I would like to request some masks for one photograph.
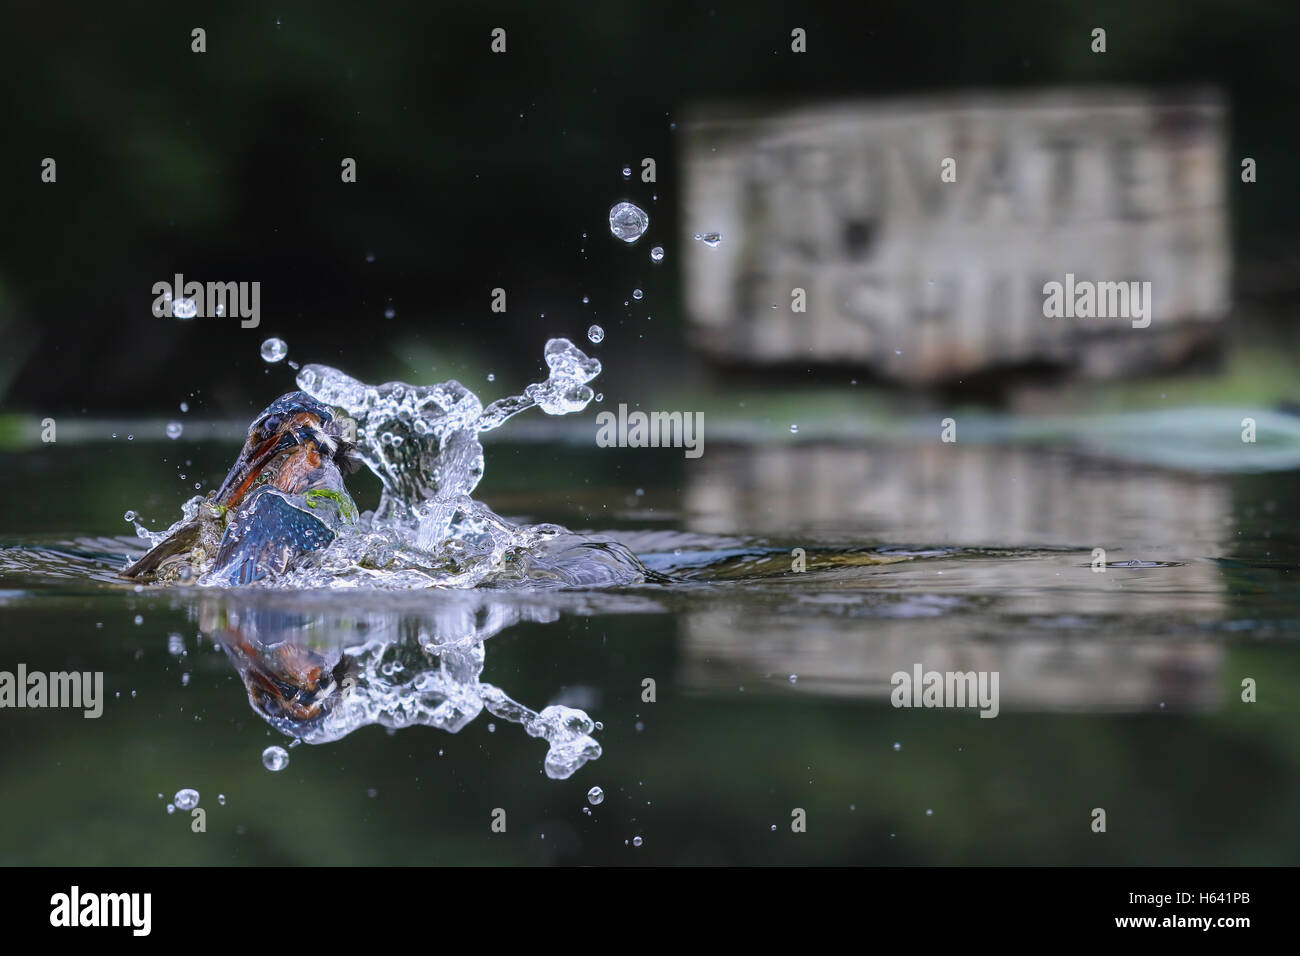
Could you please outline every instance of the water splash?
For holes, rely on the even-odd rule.
[[[536,406],[549,416],[582,412],[595,397],[588,383],[602,371],[599,361],[584,354],[569,339],[555,338],[545,344],[546,379],[485,406],[476,394],[455,380],[420,386],[397,381],[371,386],[327,365],[306,365],[296,378],[301,390],[353,421],[357,456],[379,479],[383,488],[378,508],[340,523],[328,545],[300,556],[280,574],[254,585],[279,588],[370,587],[390,589],[491,586],[586,587],[644,581],[647,572],[627,548],[605,537],[574,534],[557,525],[515,526],[470,496],[483,476],[484,456],[478,433],[498,428],[515,415]],[[230,586],[229,578],[211,565],[229,518],[208,498],[195,496],[183,505],[181,520],[157,534],[137,525],[137,534],[154,546],[188,527],[187,560],[202,586]]]

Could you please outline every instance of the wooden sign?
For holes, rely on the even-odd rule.
[[[691,339],[705,353],[733,363],[851,365],[912,382],[945,381],[988,369],[1047,363],[1097,376],[1150,373],[1212,340],[1229,307],[1230,257],[1225,191],[1233,170],[1224,154],[1224,105],[1214,92],[1056,91],[1027,94],[979,94],[776,109],[714,106],[694,110],[684,125],[683,267]]]

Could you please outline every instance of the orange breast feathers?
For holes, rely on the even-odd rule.
[[[320,473],[322,466],[322,460],[318,450],[312,447],[301,446],[292,452],[272,480],[272,485],[282,491],[292,494],[299,494],[309,487]]]

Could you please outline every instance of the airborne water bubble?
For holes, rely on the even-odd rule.
[[[168,438],[174,440],[179,438],[183,431],[183,425],[179,422],[174,421],[166,424],[165,432]]]
[[[643,298],[643,291],[638,288],[632,292],[633,298],[639,300]]]
[[[604,799],[604,791],[598,786],[594,786],[587,792],[587,798],[590,804],[594,806],[602,803]]]
[[[289,765],[289,753],[282,747],[274,745],[266,748],[262,754],[262,760],[263,764],[268,770],[275,771],[280,771]]]
[[[664,249],[660,246],[655,246],[650,253],[650,258],[655,262],[659,262],[663,260],[664,256]]]
[[[172,306],[172,313],[175,318],[186,320],[196,317],[198,311],[196,303],[193,299],[184,298],[175,301]]]
[[[605,334],[601,326],[593,324],[589,328],[587,334],[589,340],[593,343],[598,344],[603,341]]]
[[[174,803],[177,808],[183,811],[187,811],[197,806],[199,802],[200,796],[199,792],[193,789],[185,788],[176,793],[174,799]]]
[[[628,243],[634,243],[644,234],[648,227],[649,217],[643,210],[631,203],[624,201],[611,207],[609,217],[610,231],[616,237]]]
[[[269,338],[262,343],[260,352],[262,359],[269,363],[276,363],[282,360],[286,357],[288,350],[287,344],[281,338]]]

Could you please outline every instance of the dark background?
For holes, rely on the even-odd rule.
[[[287,339],[292,361],[327,361],[365,379],[463,377],[471,386],[492,370],[502,390],[531,380],[548,336],[582,337],[593,320],[606,327],[604,384],[700,377],[701,361],[682,361],[675,124],[691,103],[721,99],[773,102],[947,90],[1072,85],[1218,85],[1227,95],[1239,303],[1253,296],[1285,297],[1295,290],[1297,192],[1290,167],[1297,149],[1295,48],[1300,6],[1279,2],[1166,2],[938,4],[909,2],[865,4],[651,3],[604,5],[567,3],[237,4],[28,5],[7,10],[0,38],[5,149],[0,205],[0,410],[37,413],[169,412],[187,398],[197,413],[243,417],[291,384],[284,365],[268,374],[257,348],[271,334]],[[197,281],[261,281],[261,326],[243,330],[235,318],[155,319],[151,286],[177,272]],[[608,235],[608,207],[624,197],[639,202],[652,216],[650,233],[631,249]],[[646,155],[660,164],[657,187],[621,178]],[[622,304],[639,285],[655,321],[636,324]],[[1243,187],[1236,175],[1241,155],[1259,160],[1259,183]],[[790,53],[790,30],[808,30],[808,54]],[[1108,29],[1108,53],[1089,52],[1094,26]],[[490,289],[508,290],[508,313],[489,311]],[[490,53],[490,31],[507,29],[508,53]],[[345,155],[358,160],[358,183],[339,181]],[[39,181],[45,156],[58,160],[57,185]],[[207,30],[207,53],[189,51],[195,25]],[[666,262],[652,267],[647,250],[665,245]]]

